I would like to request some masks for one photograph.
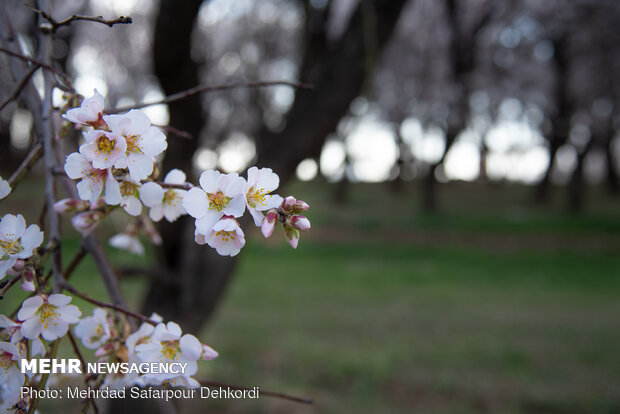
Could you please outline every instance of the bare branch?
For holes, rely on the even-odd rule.
[[[295,88],[308,90],[313,89],[313,85],[305,83],[292,82],[288,81],[257,81],[253,82],[241,82],[218,85],[200,85],[171,95],[161,100],[152,102],[117,108],[106,111],[106,113],[113,113],[124,112],[133,109],[138,109],[154,105],[167,104],[198,94],[205,92],[212,92],[240,88],[255,88],[277,86],[287,86]]]
[[[30,63],[36,66],[40,66],[46,70],[54,73],[60,77],[67,86],[71,89],[73,89],[72,83],[70,77],[66,74],[60,70],[54,67],[50,64],[44,62],[38,59],[27,56],[10,50],[0,46],[0,52],[4,53],[11,56],[15,57],[25,62]]]
[[[21,180],[30,170],[36,163],[39,160],[43,153],[43,146],[40,144],[36,144],[29,153],[9,179],[8,182],[11,188],[14,189]]]
[[[305,404],[313,404],[312,399],[308,398],[289,395],[284,393],[268,391],[260,390],[260,394],[266,396],[277,398],[285,399],[287,400]],[[252,388],[227,384],[219,382],[206,380],[199,381],[201,386],[210,386],[228,388],[238,390],[252,390]]]
[[[66,290],[75,295],[86,301],[101,307],[112,309],[125,314],[143,322],[145,322],[155,326],[159,323],[141,314],[129,310],[124,307],[110,303],[106,303],[90,297],[87,295],[79,291],[69,284],[65,282],[62,285],[62,289]]]
[[[0,112],[5,107],[12,101],[18,97],[25,86],[32,76],[40,67],[39,65],[35,65],[27,72],[11,94],[0,106]]]
[[[7,292],[21,277],[21,275],[18,275],[9,280],[4,281],[7,283],[1,288],[0,292],[0,300],[3,299]]]
[[[81,363],[81,366],[87,366],[73,335],[70,330],[67,333],[67,334],[74,352],[78,357]],[[91,403],[93,410],[96,414],[99,414],[99,410],[94,399],[91,397],[87,397],[83,404]],[[84,408],[87,410],[87,407]]]
[[[121,16],[115,19],[106,20],[101,16],[91,16],[73,15],[60,21],[55,20],[50,14],[42,10],[33,7],[26,4],[27,7],[48,21],[51,26],[48,30],[53,33],[59,28],[63,26],[69,26],[73,22],[78,20],[95,22],[104,24],[112,28],[116,24],[130,24],[133,22],[131,17],[127,16]]]

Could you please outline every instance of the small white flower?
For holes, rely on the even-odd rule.
[[[21,322],[10,319],[4,315],[0,315],[0,341],[7,341],[18,347],[22,344],[23,335],[21,331]],[[33,356],[45,354],[45,349],[41,340],[39,338],[31,340],[30,355]]]
[[[190,376],[197,372],[197,365],[196,361],[200,358],[202,351],[202,346],[196,337],[190,334],[183,335],[180,326],[172,321],[166,324],[160,323],[155,328],[151,336],[153,341],[135,346],[137,357],[144,362],[186,362],[187,364],[185,372],[183,376]],[[144,377],[153,379],[157,381],[166,381],[180,375],[171,373],[168,374],[163,373],[159,374],[145,374]]]
[[[244,192],[246,184],[245,178],[239,177],[237,173],[222,174],[214,170],[207,170],[202,173],[199,181],[201,187],[194,187],[187,192],[183,200],[183,206],[189,214],[196,219],[196,232],[204,236],[208,234],[216,223],[225,215],[235,217],[239,217],[243,215],[245,208],[245,196]]]
[[[209,246],[216,249],[217,253],[223,256],[234,256],[238,254],[245,243],[245,239],[244,234],[238,223],[234,218],[228,217],[224,217],[216,223],[208,233],[204,235],[196,230],[195,233],[195,241],[199,244],[203,244],[207,243]]]
[[[105,213],[101,211],[87,211],[75,215],[71,220],[72,226],[85,237],[91,233],[100,223],[105,216]]]
[[[256,226],[261,226],[264,217],[262,212],[279,206],[282,201],[282,197],[278,195],[270,195],[269,193],[275,190],[279,185],[279,177],[269,168],[261,168],[260,170],[255,166],[248,169],[247,174],[247,178],[246,192],[245,196],[248,209],[254,220]]]
[[[140,196],[145,205],[150,208],[149,217],[156,222],[165,217],[167,221],[172,222],[182,215],[187,214],[182,202],[184,197],[187,192],[186,190],[172,188],[164,189],[158,183],[150,182],[140,186]],[[187,181],[185,173],[177,169],[172,169],[166,176],[164,180],[165,184],[183,184]]]
[[[95,88],[93,97],[84,100],[79,108],[75,108],[68,111],[62,115],[64,118],[74,123],[93,126],[104,126],[105,124],[102,119],[104,107],[104,98]]]
[[[95,349],[107,342],[111,335],[107,312],[103,309],[99,308],[95,308],[92,316],[81,319],[74,329],[75,335],[82,340],[82,342],[86,348]]]
[[[68,305],[72,297],[61,294],[53,294],[46,298],[39,296],[31,297],[25,300],[17,316],[19,320],[23,322],[21,329],[23,336],[29,339],[34,339],[42,335],[44,339],[51,341],[64,336],[68,330],[69,324],[77,323],[81,315],[80,310],[74,305]]]
[[[84,133],[85,143],[79,147],[79,152],[92,162],[93,167],[99,169],[107,169],[112,167],[118,159],[125,155],[127,145],[124,138],[109,132],[98,130],[91,130]]]
[[[8,182],[1,177],[0,178],[0,199],[2,199],[9,195],[12,190]]]
[[[164,151],[167,147],[166,137],[160,130],[152,126],[149,117],[141,111],[137,110],[131,110],[127,114],[121,115],[110,115],[104,116],[104,119],[111,129],[113,134],[124,137],[126,144],[126,154],[117,160],[114,167],[122,169],[128,167],[130,176],[137,181],[146,179],[153,172],[153,164],[157,155]]]
[[[4,278],[8,270],[15,264],[18,259],[25,259],[31,257],[35,248],[39,247],[43,241],[43,233],[37,225],[31,225],[26,228],[25,220],[22,215],[18,214],[17,216],[10,214],[6,214],[0,221],[0,279]]]
[[[106,203],[110,205],[115,205],[120,203],[122,199],[119,184],[114,178],[110,169],[98,169],[93,167],[91,162],[80,153],[72,153],[67,156],[64,168],[66,173],[71,179],[80,180],[76,185],[80,199],[89,201],[93,204],[105,189],[105,193],[104,198]]]
[[[118,249],[125,250],[138,255],[144,255],[144,248],[137,236],[125,233],[121,233],[112,237],[109,241],[109,245]]]

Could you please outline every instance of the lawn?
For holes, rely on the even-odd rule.
[[[444,188],[443,211],[435,216],[420,214],[414,189],[397,196],[378,185],[352,185],[347,204],[333,204],[327,185],[294,185],[289,190],[309,200],[313,231],[304,235],[296,252],[286,245],[281,234],[265,242],[253,231],[242,253],[239,269],[213,322],[200,333],[201,338],[220,352],[219,359],[201,364],[202,376],[220,381],[310,397],[316,402],[308,406],[266,397],[259,400],[200,400],[202,412],[239,413],[615,413],[620,409],[620,219],[617,201],[594,193],[591,210],[579,216],[564,215],[557,203],[550,209],[533,208],[524,202],[527,189],[520,187],[493,188],[458,184]],[[95,280],[93,264],[85,260],[74,277],[78,287],[102,289]],[[131,302],[137,303],[144,282],[134,279],[125,282]],[[125,254],[112,253],[115,264],[134,260]],[[68,258],[77,244],[75,240],[66,253]]]

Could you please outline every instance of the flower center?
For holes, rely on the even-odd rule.
[[[138,136],[133,135],[131,136],[125,137],[127,148],[127,152],[137,153],[141,152],[141,150],[138,144]]]
[[[254,187],[251,187],[247,195],[247,202],[250,207],[255,208],[259,205],[264,206],[266,205],[265,200],[267,194],[264,189],[260,189],[254,190]]]
[[[110,154],[115,148],[116,140],[112,139],[110,139],[105,135],[101,135],[98,139],[97,145],[98,151],[106,154]]]
[[[5,237],[9,240],[0,240],[0,248],[4,249],[5,254],[14,255],[22,251],[23,249],[20,238],[13,240],[14,234],[5,234]]]
[[[171,360],[175,360],[180,352],[179,341],[180,340],[171,340],[173,341],[168,341],[162,342],[162,351],[161,351],[165,358]]]
[[[104,331],[102,326],[100,325],[102,324],[97,324],[94,334],[90,337],[90,341],[93,342],[95,342],[102,338],[103,334],[104,336]]]
[[[165,204],[172,205],[176,206],[180,200],[181,198],[174,189],[169,189],[164,193],[163,202]]]
[[[0,356],[0,366],[5,372],[8,371],[10,365],[13,360],[12,361],[12,356],[11,354],[7,352],[3,352]]]
[[[221,230],[217,232],[216,231],[216,236],[221,238],[224,242],[228,242],[231,240],[235,240],[236,232],[234,231],[225,231]]]
[[[131,182],[127,181],[123,181],[120,185],[120,190],[121,194],[125,197],[134,196],[138,199],[138,195],[137,192],[138,186],[135,184]]]
[[[208,198],[210,203],[208,208],[211,210],[222,211],[226,206],[231,199],[232,198],[225,196],[220,190],[216,193],[207,193]]]
[[[47,329],[49,323],[58,317],[60,315],[56,311],[56,307],[45,302],[38,310],[39,318],[39,324],[44,324],[44,329]],[[56,322],[53,322],[53,325],[56,325]]]

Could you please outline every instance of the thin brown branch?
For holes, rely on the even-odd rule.
[[[167,104],[190,97],[194,95],[206,92],[212,92],[240,88],[255,88],[277,86],[288,86],[299,89],[304,89],[308,90],[313,89],[313,85],[304,83],[285,81],[256,81],[254,82],[240,82],[218,85],[201,85],[170,95],[167,97],[158,101],[117,108],[106,111],[106,113],[113,113],[124,112],[133,109],[138,109],[154,105]]]
[[[259,390],[260,395],[283,399],[300,403],[307,404],[313,404],[313,400],[309,398],[303,397],[294,396],[283,393],[270,391]],[[206,380],[199,381],[201,386],[210,386],[217,387],[228,388],[236,390],[251,390],[254,388],[232,385],[214,381]]]
[[[8,182],[13,191],[17,185],[26,174],[27,174],[40,158],[43,154],[43,146],[40,144],[36,144],[29,153],[9,179]]]
[[[0,300],[3,299],[7,292],[21,277],[21,275],[18,275],[7,281],[7,282],[2,288],[0,291]]]
[[[77,356],[81,363],[82,367],[86,366],[85,360],[84,359],[73,335],[70,330],[66,333],[69,339],[74,352]],[[94,410],[95,414],[99,414],[99,410],[94,399],[91,397],[87,397],[87,398],[84,403],[90,403]]]
[[[72,89],[72,83],[69,76],[53,66],[38,59],[15,52],[0,46],[0,51],[6,54],[17,58],[25,62],[30,63],[36,66],[40,66],[46,70],[52,72],[57,75]]]
[[[190,140],[194,138],[193,137],[189,132],[182,130],[179,129],[169,125],[165,126],[166,125],[159,125],[153,124],[153,126],[163,129],[167,132],[174,135]]]
[[[66,282],[62,284],[62,288],[86,301],[101,307],[112,309],[125,314],[143,322],[145,322],[155,326],[159,323],[141,314],[132,311],[125,308],[121,306],[109,303],[106,303],[90,297],[87,295],[79,291]]]
[[[86,249],[84,247],[80,247],[80,249],[78,250],[73,258],[67,267],[64,272],[65,280],[69,280],[70,277],[79,264],[86,255],[87,253]]]
[[[41,66],[35,65],[30,68],[30,69],[24,76],[8,98],[0,105],[0,111],[6,107],[7,105],[18,97],[25,86],[32,76]]]
[[[117,24],[130,24],[133,22],[131,17],[127,16],[121,16],[115,19],[105,19],[101,16],[90,16],[74,15],[59,21],[55,19],[48,13],[42,10],[33,7],[26,4],[27,7],[47,20],[51,26],[50,31],[55,32],[59,27],[68,26],[75,21],[88,21],[100,23],[112,27]]]

